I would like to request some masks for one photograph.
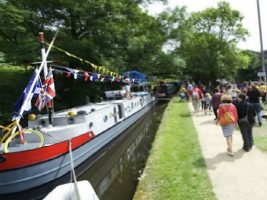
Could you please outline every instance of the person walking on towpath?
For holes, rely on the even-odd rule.
[[[261,81],[259,88],[259,90],[261,94],[262,99],[262,103],[266,104],[266,100],[267,86],[262,82]]]
[[[201,102],[202,97],[203,99],[203,94],[201,90],[196,86],[194,86],[192,90],[192,94],[191,99],[192,97],[192,102],[194,109],[195,114],[198,114],[200,110]]]
[[[206,96],[202,99],[204,99],[204,104],[205,102],[204,106],[204,110],[205,114],[211,114],[212,110],[211,112],[211,98],[212,98],[210,94],[211,93],[207,93],[203,96]]]
[[[215,117],[214,121],[215,119],[216,121],[218,117],[217,116],[218,111],[217,113],[217,111],[219,107],[220,103],[221,105],[221,100],[222,94],[220,93],[218,88],[215,88],[215,92],[212,97],[211,102],[211,103]]]
[[[248,98],[249,102],[250,103],[251,103],[257,114],[258,124],[260,126],[262,126],[261,111],[263,109],[261,105],[260,104],[260,99],[259,99],[261,95],[259,91],[256,87],[255,83],[253,83],[251,87],[247,93]]]
[[[220,104],[218,114],[218,121],[221,126],[223,133],[224,137],[226,138],[227,148],[227,153],[229,156],[233,156],[233,147],[232,149],[233,143],[232,145],[233,140],[232,137],[234,130],[235,129],[238,117],[237,116],[237,112],[236,108],[232,103],[232,97],[229,95],[223,95],[221,99],[222,104]]]
[[[206,169],[211,181],[212,186],[217,200],[267,200],[267,194],[266,190],[267,182],[267,172],[266,168],[267,164],[267,157],[266,152],[261,151],[254,145],[250,152],[246,153],[242,148],[243,143],[242,136],[236,128],[233,134],[234,138],[233,147],[234,157],[228,156],[225,152],[225,142],[222,138],[222,133],[221,126],[214,123],[214,116],[210,115],[204,115],[200,116],[192,115],[192,117],[199,141],[203,157],[204,157]],[[187,104],[192,112],[193,108],[191,101]],[[200,198],[201,200],[208,199],[204,197]]]
[[[236,106],[238,117],[238,124],[240,131],[242,135],[243,143],[243,150],[247,152],[250,151],[253,145],[253,136],[252,131],[255,120],[256,113],[254,109],[251,104],[245,101],[246,97],[246,95],[242,93],[238,94],[238,101],[233,104]]]

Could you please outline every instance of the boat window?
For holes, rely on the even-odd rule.
[[[120,105],[118,105],[119,120],[120,119],[122,118],[122,106]]]
[[[86,115],[88,113],[84,110],[79,110],[78,112],[77,110],[77,115]]]
[[[143,98],[141,98],[140,101],[141,106],[143,106]]]
[[[113,107],[113,114],[115,122],[116,124],[118,120],[117,117],[117,111],[116,107]]]
[[[133,110],[134,106],[133,102],[131,102],[131,103],[131,107]]]
[[[89,124],[89,128],[92,128],[93,126],[93,122],[90,122]]]
[[[107,122],[108,118],[108,116],[106,114],[103,119],[104,122]]]

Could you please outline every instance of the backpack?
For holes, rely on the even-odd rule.
[[[219,119],[218,121],[221,126],[225,126],[226,125],[235,123],[235,119],[233,113],[228,111],[227,112],[225,108],[223,108],[225,111]]]
[[[199,100],[199,96],[197,91],[195,89],[192,94],[192,100]]]

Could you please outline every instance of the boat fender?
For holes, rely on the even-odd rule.
[[[67,116],[70,118],[72,118],[77,115],[77,113],[73,111],[71,111],[67,113]]]
[[[28,116],[28,120],[31,121],[37,120],[36,119],[36,115],[34,114],[29,114]]]
[[[74,183],[69,183],[61,185],[58,186],[49,193],[43,200],[78,200],[76,199],[85,200],[99,200],[99,199],[92,186],[89,181],[84,180],[82,181],[78,181],[77,184],[78,188],[80,192],[80,198],[77,198],[77,196]]]

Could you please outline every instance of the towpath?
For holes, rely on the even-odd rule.
[[[260,200],[267,199],[267,154],[262,152],[254,146],[252,150],[247,153],[242,150],[242,139],[239,131],[235,131],[233,137],[233,143],[234,157],[229,157],[226,153],[226,142],[221,130],[220,126],[215,124],[214,115],[208,115],[200,114],[199,116],[193,115],[193,121],[198,133],[200,144],[202,149],[202,153],[206,162],[208,172],[213,188],[213,190],[218,200]],[[193,110],[191,102],[189,105],[191,111]]]

